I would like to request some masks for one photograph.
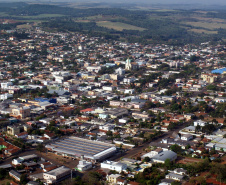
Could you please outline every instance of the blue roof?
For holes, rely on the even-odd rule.
[[[220,69],[212,70],[211,73],[218,73],[222,74],[222,73],[226,72],[226,68],[222,68]]]

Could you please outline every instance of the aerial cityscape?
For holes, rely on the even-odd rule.
[[[0,145],[0,185],[48,185],[52,184],[61,185],[226,185],[226,4],[222,0],[212,6],[210,0],[206,5],[180,4],[176,1],[161,4],[132,1],[118,2],[70,1],[63,3],[59,1],[24,1],[0,1]]]

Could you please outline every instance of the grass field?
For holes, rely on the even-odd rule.
[[[189,31],[197,33],[201,33],[210,34],[216,34],[219,32],[217,31],[211,31],[203,29],[189,29],[191,30],[187,30]]]
[[[38,19],[49,18],[62,17],[66,15],[56,14],[39,14],[41,15],[31,16],[16,16],[16,18],[27,19]]]
[[[113,29],[119,31],[121,31],[125,29],[126,30],[133,30],[144,31],[145,29],[143,28],[131,25],[119,22],[102,21],[101,21],[97,22],[97,25],[103,27],[110,28],[108,29]]]
[[[0,17],[4,16],[8,16],[9,15],[4,12],[0,12]]]
[[[221,28],[226,29],[226,24],[222,23],[208,22],[203,22],[199,21],[201,22],[185,22],[184,24],[190,25],[196,27],[200,27],[206,29],[213,30]]]
[[[28,29],[32,27],[31,25],[27,24],[23,24],[21,25],[17,25],[17,29]]]

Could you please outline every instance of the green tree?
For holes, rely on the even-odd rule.
[[[1,180],[5,178],[7,174],[7,171],[5,169],[1,168],[0,169],[0,178]]]
[[[20,184],[26,184],[28,181],[26,174],[22,174],[20,178]]]
[[[171,150],[178,154],[180,154],[182,150],[180,146],[176,144],[172,145],[170,147]]]
[[[144,160],[144,162],[149,162],[150,160],[150,158],[149,157],[145,157]]]

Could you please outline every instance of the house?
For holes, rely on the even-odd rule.
[[[114,130],[115,126],[114,124],[108,124],[104,125],[100,125],[99,128],[101,130],[107,131]]]
[[[15,154],[19,152],[21,149],[18,147],[14,145],[13,145],[10,143],[6,141],[2,138],[0,138],[0,144],[2,152],[3,153],[6,155],[10,156]]]
[[[166,179],[170,179],[178,181],[181,181],[182,180],[184,176],[182,175],[177,174],[173,173],[170,172],[170,173],[165,176]]]
[[[46,133],[45,132],[44,137],[50,140],[54,138],[55,136],[55,134],[53,133]]]
[[[201,120],[196,120],[198,121],[194,121],[194,126],[198,126],[198,125],[202,127],[206,125],[207,123],[206,122]]]
[[[181,175],[186,175],[187,174],[187,170],[185,170],[182,168],[177,168],[175,169],[174,169],[173,173]]]
[[[80,113],[85,113],[90,114],[94,113],[94,110],[92,108],[88,108],[86,109],[80,110]]]
[[[27,132],[24,132],[14,135],[18,138],[23,139],[27,138],[28,134]]]
[[[192,139],[193,139],[193,135],[189,134],[185,134],[187,135],[182,135],[181,138],[181,140],[188,141]]]
[[[106,179],[107,178],[108,183],[113,184],[117,184],[117,180],[122,177],[121,176],[120,174],[110,174],[112,175],[107,175]]]
[[[191,120],[195,115],[193,114],[184,114],[184,117],[186,120],[187,121]]]

